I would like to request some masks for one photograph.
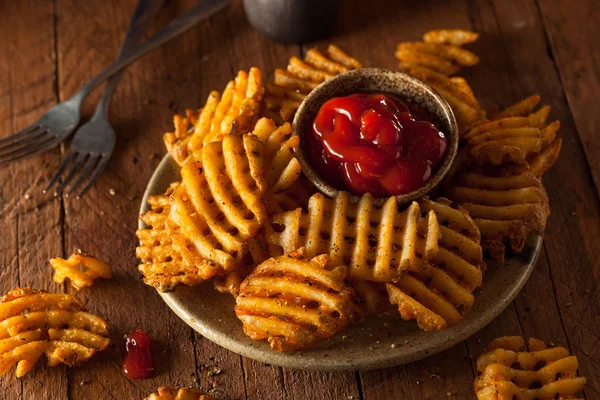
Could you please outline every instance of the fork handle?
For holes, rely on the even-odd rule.
[[[199,4],[181,15],[175,19],[145,42],[139,45],[124,57],[119,59],[89,82],[78,92],[74,95],[72,99],[82,101],[92,89],[108,78],[119,72],[136,60],[152,50],[195,26],[200,22],[226,9],[230,4],[231,0],[204,0]]]
[[[125,35],[125,37],[118,54],[117,61],[125,57],[133,50],[145,31],[164,4],[165,0],[139,0],[138,4],[131,18],[129,27]],[[105,116],[108,110],[112,94],[116,88],[124,72],[123,70],[111,76],[103,91],[95,111],[95,116]]]

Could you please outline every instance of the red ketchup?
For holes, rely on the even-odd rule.
[[[140,330],[136,330],[125,336],[125,349],[126,351],[122,369],[125,375],[131,379],[145,379],[150,377],[153,375],[154,367],[154,354],[152,350],[152,346],[151,340],[147,333]]]
[[[359,195],[368,192],[377,197],[381,197],[408,193],[422,186],[434,173],[445,157],[448,145],[448,139],[431,121],[425,111],[393,95],[385,94],[360,93],[328,100],[320,109],[313,123],[313,134],[308,136],[308,145],[313,163],[322,176],[332,185]]]

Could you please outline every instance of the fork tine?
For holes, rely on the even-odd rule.
[[[54,192],[54,196],[59,196],[72,179],[76,172],[80,169],[81,165],[87,156],[87,153],[78,153],[66,177],[63,181]]]
[[[31,156],[38,153],[46,150],[61,142],[61,138],[50,137],[50,140],[45,142],[39,143],[34,147],[28,146],[22,148],[17,151],[11,153],[0,155],[0,166],[16,161],[23,158]],[[10,155],[10,158],[6,159],[1,159],[1,157],[5,157]]]
[[[68,191],[65,197],[69,197],[81,184],[90,174],[90,173],[100,157],[101,156],[93,156],[91,155],[88,159],[83,169],[78,178]]]
[[[110,157],[111,156],[105,156],[103,155],[95,170],[93,174],[90,178],[85,186],[77,196],[77,199],[81,199],[90,188],[97,179],[106,166]]]
[[[35,129],[39,129],[41,128],[38,124],[37,122],[30,125],[18,132],[1,139],[0,140],[0,145],[1,145],[8,142],[12,142],[18,139],[19,139],[30,132]]]
[[[47,193],[47,192],[58,180],[62,174],[68,164],[73,157],[75,153],[72,149],[71,147],[68,152],[65,156],[60,165],[58,169],[50,181],[47,185],[43,190],[43,193]]]
[[[26,134],[22,136],[19,140],[5,144],[5,145],[0,147],[0,153],[4,153],[9,150],[13,149],[16,147],[22,147],[23,144],[27,145],[31,141],[47,133],[45,128],[37,128]]]
[[[7,157],[9,158],[15,155],[17,155],[29,149],[34,148],[47,141],[54,137],[51,133],[43,132],[42,134],[34,138],[33,140],[25,142],[19,142],[19,146],[16,148],[9,148],[4,152],[0,152],[0,159]]]

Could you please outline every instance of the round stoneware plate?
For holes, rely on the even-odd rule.
[[[307,350],[290,354],[274,352],[265,341],[253,341],[243,333],[242,324],[234,314],[234,300],[231,295],[217,292],[210,281],[195,287],[179,287],[173,292],[159,293],[170,308],[189,325],[203,336],[223,347],[241,355],[266,363],[286,367],[311,370],[330,371],[364,370],[390,367],[422,359],[442,351],[462,341],[484,327],[505,309],[519,292],[529,277],[539,254],[542,238],[536,237],[531,239],[522,253],[518,257],[508,258],[505,266],[499,266],[486,259],[488,266],[484,279],[483,287],[475,291],[475,304],[459,324],[449,329],[433,332],[425,332],[419,329],[414,321],[405,322],[398,318],[383,319],[374,316],[334,337]],[[141,206],[140,212],[148,211],[147,200],[150,195],[164,193],[170,183],[180,179],[179,168],[168,153],[158,166],[147,187]],[[140,221],[139,228],[145,228],[144,224]]]

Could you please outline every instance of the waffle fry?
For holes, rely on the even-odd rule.
[[[475,42],[479,36],[477,33],[469,31],[456,29],[445,29],[443,30],[433,30],[428,32],[423,35],[423,41],[427,43],[449,44],[457,46],[461,46],[467,44]]]
[[[266,174],[266,183],[269,190],[274,193],[280,192],[287,189],[300,177],[301,171],[301,167],[299,162],[294,156],[294,151],[299,145],[299,136],[290,136],[292,132],[291,126],[288,122],[278,127],[273,120],[266,118],[262,118],[256,124],[254,130],[250,133],[256,137],[265,145],[264,159]]]
[[[208,276],[198,273],[202,270],[188,260],[194,259],[187,248],[182,248],[189,257],[185,258],[179,248],[177,242],[182,243],[184,239],[175,233],[176,228],[168,219],[171,208],[169,201],[170,196],[178,185],[173,183],[164,195],[152,196],[147,200],[152,209],[141,215],[140,219],[146,224],[148,228],[136,230],[136,235],[141,243],[136,249],[136,256],[141,262],[138,266],[138,270],[143,274],[145,283],[164,292],[172,290],[179,284],[193,286],[205,280]]]
[[[555,143],[556,133],[560,126],[560,121],[555,121],[546,125],[551,106],[544,106],[535,112],[534,109],[539,102],[540,97],[536,95],[525,99],[492,116],[491,120],[482,121],[474,126],[465,133],[464,137],[476,162],[481,165],[487,164],[498,165],[510,162],[523,164],[532,159],[544,149],[545,155],[542,162],[538,161],[536,165],[538,170],[548,169],[556,159],[558,152]],[[551,155],[555,155],[553,161]]]
[[[207,395],[202,391],[198,389],[186,388],[174,388],[166,386],[161,386],[156,393],[153,393],[144,400],[215,400],[212,396]]]
[[[461,133],[478,121],[485,119],[485,112],[480,105],[468,83],[462,77],[450,77],[458,72],[464,67],[474,66],[479,62],[479,58],[473,53],[459,46],[476,41],[478,35],[473,32],[457,30],[428,31],[424,36],[424,42],[402,42],[397,45],[396,57],[399,61],[400,70],[426,82],[434,88],[447,100],[454,112]]]
[[[424,216],[429,212],[434,212],[440,228],[439,251],[432,257],[427,258],[427,264],[418,271],[410,271],[395,282],[386,284],[390,302],[398,306],[401,317],[406,320],[415,319],[422,330],[437,330],[450,327],[458,323],[474,303],[473,291],[482,284],[482,253],[479,230],[465,209],[452,205],[450,201],[444,198],[433,201],[426,198],[419,203]]]
[[[518,253],[523,250],[527,238],[530,233],[540,234],[544,231],[549,210],[547,196],[539,178],[530,172],[515,173],[504,176],[482,171],[465,171],[454,178],[453,183],[448,186],[445,191],[446,196],[466,209],[481,231],[482,239],[482,246],[494,261],[503,264],[507,242],[511,251]]]
[[[280,247],[270,244],[266,240],[266,236],[274,232],[270,222],[266,221],[261,231],[254,236],[249,238],[245,242],[248,248],[248,252],[240,264],[232,271],[224,275],[214,277],[214,285],[217,290],[222,293],[230,293],[235,299],[239,294],[240,286],[242,282],[254,269],[258,265],[272,257],[277,257],[283,255],[283,251]],[[270,215],[295,209],[301,206],[296,201],[284,193],[266,193],[264,199],[264,203]]]
[[[521,336],[495,338],[484,353],[477,358],[477,369],[480,375],[475,379],[475,390],[478,400],[514,399],[531,400],[574,399],[578,391],[582,390],[586,382],[586,378],[577,376],[578,361],[576,356],[569,356],[568,349],[561,347],[548,347],[542,340],[529,338],[529,352],[525,348],[525,341]]]
[[[92,286],[95,279],[100,278],[108,279],[112,277],[112,271],[110,266],[96,258],[91,256],[85,255],[81,253],[74,253],[66,260],[59,257],[54,258],[49,261],[52,267],[55,271],[54,278],[55,282],[61,284],[68,278],[73,287],[78,291],[85,287]],[[78,268],[83,266],[83,269]]]
[[[214,141],[219,141],[229,134],[245,134],[251,130],[258,118],[258,113],[263,96],[263,92],[261,71],[257,68],[251,68],[249,72],[239,71],[237,77],[228,83],[224,90],[222,95],[215,91],[211,92],[208,97],[205,106],[197,112],[190,110],[186,110],[186,117],[179,115],[174,116],[175,131],[164,134],[164,142],[167,150],[181,167],[191,153]]]
[[[353,302],[352,289],[344,282],[347,267],[341,266],[329,269],[329,256],[325,254],[309,260],[304,257],[301,251],[267,260],[256,268],[243,282],[240,289],[240,294],[237,298],[235,310],[237,316],[243,323],[244,332],[254,340],[267,340],[272,348],[277,351],[296,351],[333,336],[347,326],[359,320],[359,313]]]
[[[329,253],[333,265],[348,265],[351,279],[386,282],[400,277],[406,270],[419,268],[421,255],[435,251],[437,246],[437,236],[434,232],[423,237],[417,233],[421,217],[418,204],[414,203],[403,213],[398,212],[396,200],[393,196],[381,207],[376,207],[370,194],[365,194],[357,204],[351,203],[349,193],[341,192],[333,199],[328,199],[318,192],[309,199],[308,214],[300,209],[272,216],[271,221],[276,231],[266,238],[270,243],[282,247],[285,254],[304,246],[308,257]]]
[[[324,81],[342,73],[355,69],[362,68],[362,63],[345,53],[335,45],[329,45],[325,55],[315,48],[308,50],[303,61],[294,56],[290,59],[286,70],[276,69],[273,82],[267,82],[265,89],[265,97],[266,115],[279,123],[292,121],[295,113],[303,99],[317,86]]]
[[[85,362],[97,352],[106,349],[109,344],[107,323],[101,318],[85,311],[80,301],[74,295],[60,294],[52,294],[28,288],[16,288],[7,293],[0,302],[0,375],[5,374],[16,364],[16,377],[22,377],[36,364],[43,354],[47,356],[49,366],[56,366],[61,363],[72,366]]]

